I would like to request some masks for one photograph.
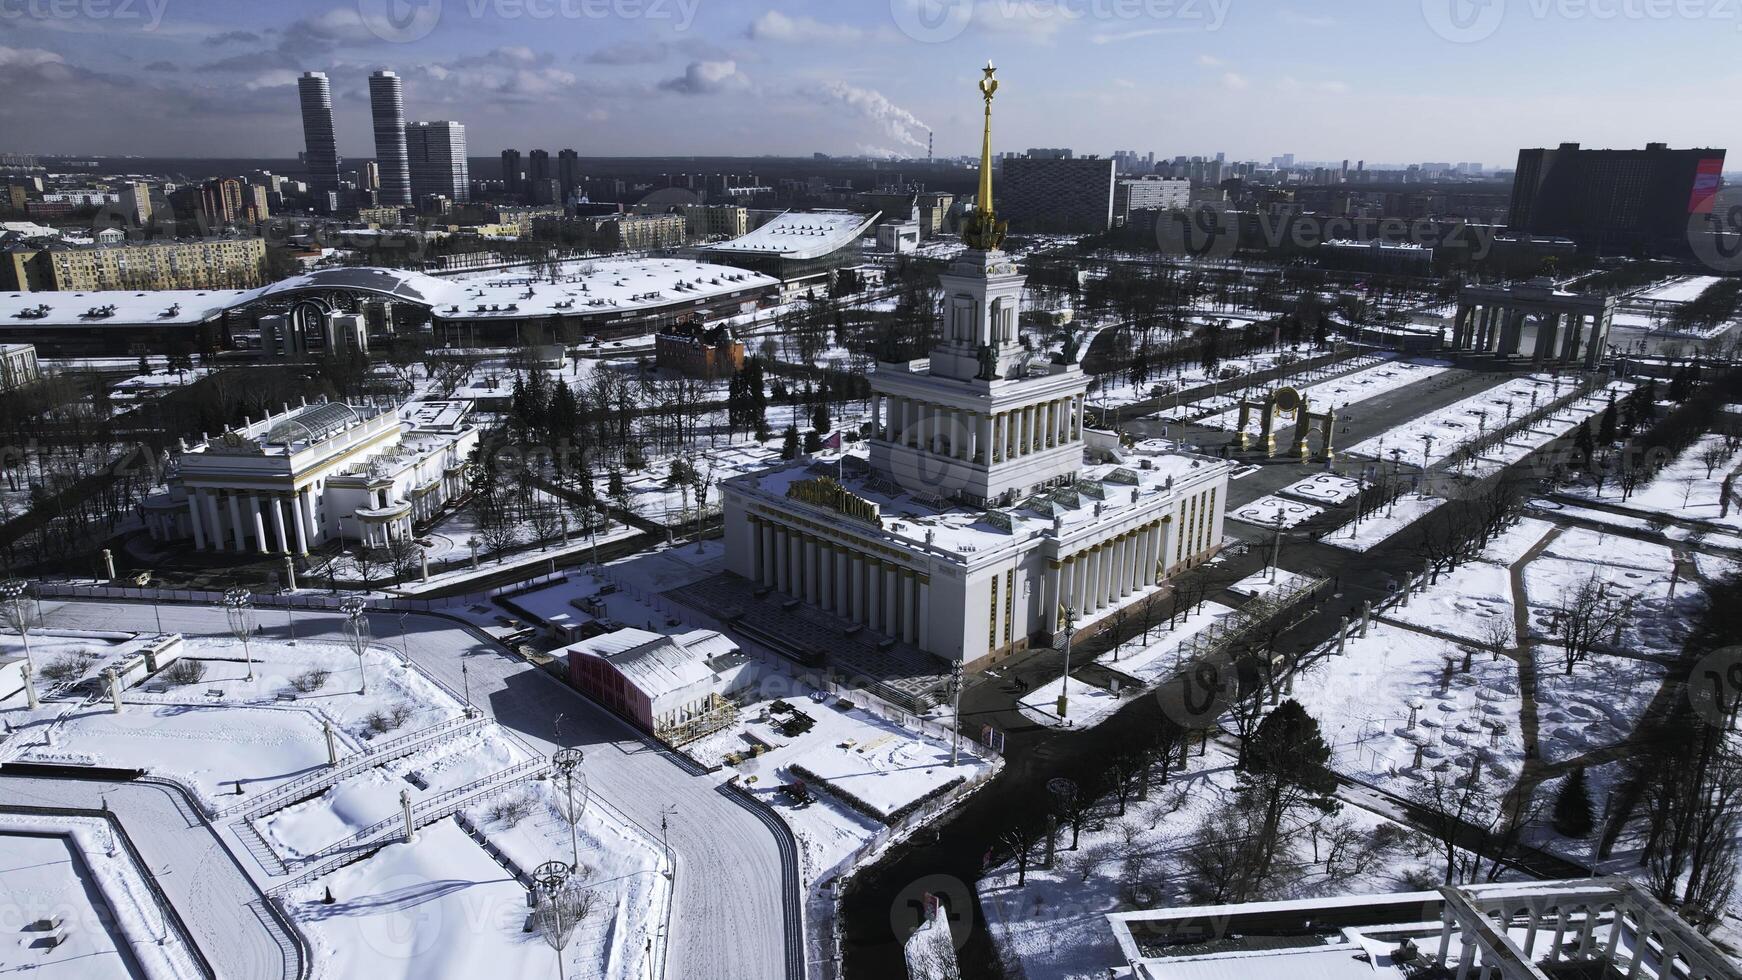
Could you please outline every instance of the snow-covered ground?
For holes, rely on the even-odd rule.
[[[0,815],[0,875],[4,880],[4,902],[0,904],[0,972],[50,980],[131,977],[159,980],[192,980],[202,975],[179,933],[170,928],[140,869],[116,841],[109,823],[98,818]]]
[[[1407,792],[1409,780],[1422,778],[1415,761],[1419,750],[1424,769],[1448,763],[1460,771],[1468,770],[1472,752],[1481,755],[1486,776],[1507,780],[1517,775],[1523,749],[1518,720],[1521,707],[1517,663],[1468,646],[1384,622],[1374,622],[1364,638],[1354,622],[1342,657],[1333,653],[1319,660],[1297,680],[1293,694],[1320,723],[1333,750],[1335,769],[1400,793]],[[1471,669],[1463,670],[1467,653]]]
[[[1500,429],[1511,419],[1528,415],[1535,407],[1548,404],[1570,389],[1571,379],[1542,375],[1532,375],[1512,379],[1400,425],[1348,448],[1345,454],[1385,460],[1392,448],[1402,449],[1404,462],[1419,465],[1424,458],[1432,465],[1448,458],[1462,445],[1478,438],[1482,432]]]
[[[1324,512],[1324,508],[1274,495],[1267,495],[1242,506],[1226,515],[1231,519],[1266,528],[1292,528]]]
[[[1052,867],[1043,867],[1046,842],[1038,843],[1022,885],[1014,862],[999,854],[978,887],[981,905],[998,948],[1020,964],[1023,976],[1053,980],[1103,980],[1125,964],[1105,917],[1107,913],[1202,903],[1204,898],[1192,892],[1193,876],[1187,863],[1193,834],[1203,822],[1233,805],[1237,780],[1230,757],[1214,750],[1204,757],[1192,752],[1184,772],[1174,772],[1166,786],[1153,779],[1147,800],[1130,800],[1122,817],[1115,797],[1101,801],[1092,810],[1074,850],[1069,824],[1059,826]],[[1293,817],[1285,828],[1289,840],[1279,851],[1277,883],[1272,892],[1254,898],[1275,899],[1407,890],[1406,876],[1430,867],[1436,859],[1398,827],[1364,810],[1345,806],[1337,816]],[[1336,827],[1357,842],[1333,867],[1325,840]],[[1352,857],[1361,850],[1368,866],[1357,871]],[[1076,781],[1087,787],[1098,774],[1084,772]]]
[[[1352,501],[1360,492],[1363,485],[1361,480],[1323,472],[1281,489],[1279,494],[1299,498],[1316,504],[1336,506]]]
[[[557,970],[557,955],[539,932],[525,929],[530,911],[526,889],[453,818],[420,829],[414,841],[391,843],[372,856],[298,889],[289,899],[290,911],[306,931],[316,952],[316,978],[385,980],[549,975]],[[567,977],[627,979],[648,975],[646,918],[655,892],[666,887],[651,853],[621,880],[620,838],[603,841],[588,837],[581,858],[601,892],[588,918],[576,929],[562,956]],[[540,851],[546,860],[569,857],[566,828],[560,841],[547,839]],[[334,904],[322,902],[330,888]]]
[[[1600,493],[1591,481],[1585,480],[1568,488],[1566,492],[1606,504],[1638,511],[1643,515],[1664,514],[1686,519],[1702,520],[1742,530],[1742,508],[1732,505],[1727,515],[1720,516],[1723,478],[1739,465],[1734,451],[1727,449],[1725,436],[1710,433],[1699,439],[1655,474],[1651,480],[1638,486],[1624,499],[1619,480],[1612,477],[1605,482]],[[1713,462],[1709,470],[1705,458],[1709,453]]]
[[[1431,379],[1450,369],[1440,363],[1379,360],[1375,358],[1376,363],[1344,375],[1300,387],[1312,410],[1321,411],[1344,407]],[[1231,431],[1238,429],[1239,414],[1237,406],[1231,410],[1221,412],[1199,421],[1204,426]],[[1260,412],[1251,412],[1246,430],[1255,435],[1261,430]],[[1292,427],[1292,422],[1278,422],[1278,431],[1284,426]]]
[[[1365,552],[1391,538],[1445,503],[1442,498],[1410,493],[1401,496],[1382,510],[1367,518],[1350,521],[1324,535],[1321,542],[1351,551]]]

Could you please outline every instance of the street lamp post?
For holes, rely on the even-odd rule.
[[[574,798],[574,776],[584,760],[584,752],[577,748],[560,748],[551,758],[554,770],[564,779],[567,804],[567,815],[571,833],[571,849],[572,867],[577,873],[579,869],[578,854],[578,836],[577,825],[579,816],[575,809]],[[587,791],[583,781],[583,795]]]
[[[360,680],[359,694],[367,695],[366,656],[370,641],[369,623],[366,615],[367,603],[362,599],[353,597],[346,600],[341,604],[340,611],[347,617],[346,624],[347,639],[358,659]]]
[[[1065,614],[1064,674],[1061,680],[1061,690],[1057,703],[1057,712],[1061,719],[1067,717],[1068,707],[1068,688],[1071,652],[1071,648],[1075,627],[1075,607],[1067,607]]]
[[[246,680],[250,681],[254,680],[254,671],[251,654],[250,637],[254,628],[253,608],[251,592],[245,588],[237,587],[226,591],[220,603],[225,610],[230,630],[243,643],[247,670]]]
[[[19,579],[10,579],[0,583],[0,597],[5,603],[5,613],[10,625],[19,632],[23,644],[26,662],[33,673],[36,668],[32,654],[28,634],[31,617],[31,608],[29,604],[29,582]]]
[[[1285,517],[1280,510],[1275,517],[1275,525],[1270,582],[1274,584],[1277,580],[1279,572],[1280,556],[1280,550]]]
[[[960,733],[960,708],[963,683],[963,668],[959,661],[952,665],[952,693],[953,697],[952,718],[952,750],[951,767],[958,765]]]

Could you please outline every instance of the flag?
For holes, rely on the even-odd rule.
[[[843,445],[841,433],[837,430],[822,442],[823,448],[836,451],[841,450]]]

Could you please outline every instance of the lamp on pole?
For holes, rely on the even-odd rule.
[[[254,629],[254,618],[251,592],[244,588],[239,587],[226,590],[220,603],[225,611],[230,630],[243,644],[247,669],[246,679],[251,681],[255,678],[251,655],[250,637]]]
[[[963,685],[963,668],[961,662],[957,661],[951,667],[953,704],[952,711],[952,748],[951,767],[958,765],[960,731],[960,712],[961,696]]]
[[[340,611],[347,617],[345,626],[347,639],[358,659],[360,680],[359,694],[367,694],[366,663],[366,655],[370,642],[370,626],[366,615],[367,603],[360,598],[353,597],[346,600],[341,604]]]
[[[0,600],[5,601],[4,614],[8,624],[20,634],[24,649],[26,662],[33,674],[36,670],[28,636],[28,631],[31,624],[30,585],[29,581],[13,578],[0,583]]]
[[[580,866],[578,859],[578,834],[577,827],[579,815],[575,808],[574,795],[574,785],[575,775],[584,760],[584,751],[570,747],[557,750],[551,758],[553,769],[564,779],[567,803],[567,816],[571,832],[571,848],[572,868],[578,871]],[[584,775],[582,785],[584,805],[587,790]]]
[[[1057,712],[1061,719],[1067,717],[1068,705],[1068,687],[1072,641],[1075,629],[1075,611],[1074,606],[1067,606],[1065,613],[1065,621],[1064,672],[1061,682],[1061,690],[1057,703]]]

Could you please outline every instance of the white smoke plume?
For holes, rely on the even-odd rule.
[[[858,115],[880,127],[888,138],[907,148],[925,151],[930,128],[910,112],[896,105],[879,92],[836,81],[826,84],[822,90],[823,96],[832,103],[846,106]]]

